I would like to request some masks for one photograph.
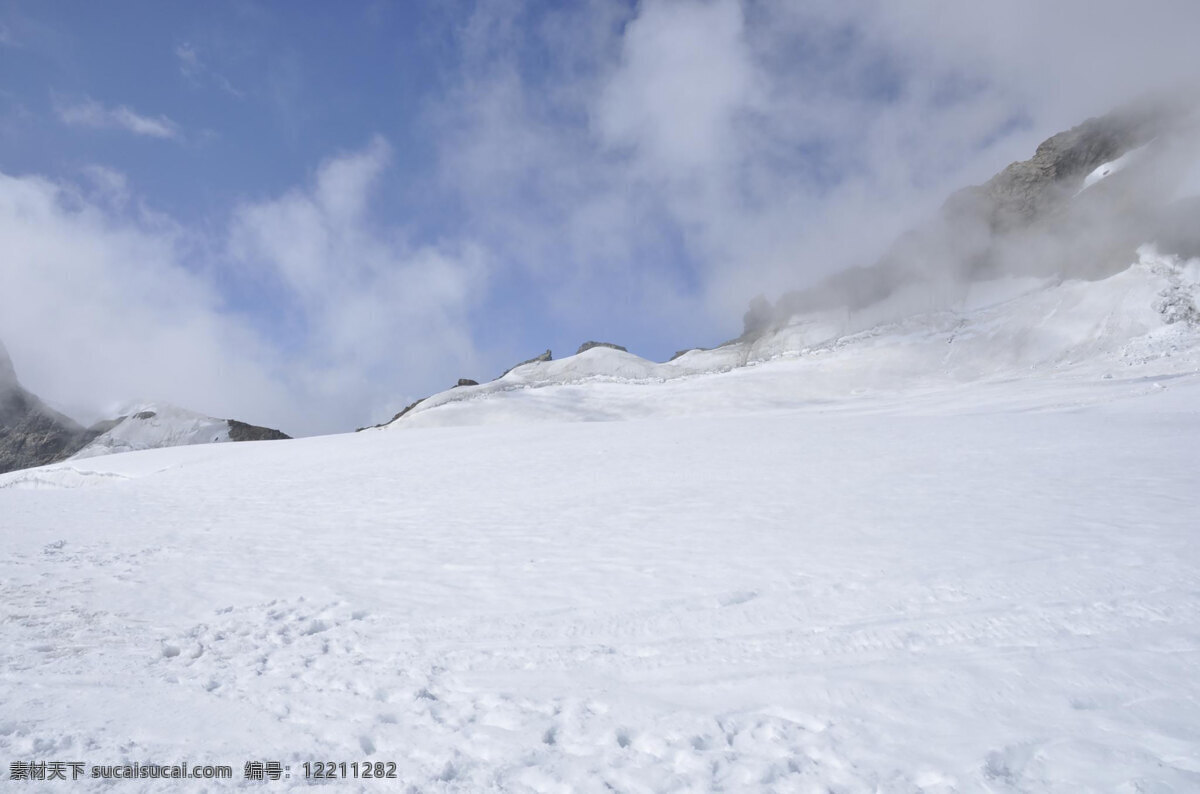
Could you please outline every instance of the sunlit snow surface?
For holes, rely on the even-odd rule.
[[[1182,792],[1200,790],[1200,365],[1196,328],[1162,322],[1159,293],[1192,289],[1188,268],[1150,258],[1114,279],[1094,284],[1008,285],[961,317],[926,317],[837,340],[795,340],[849,319],[826,318],[760,343],[761,363],[669,378],[611,350],[559,361],[561,386],[525,367],[498,388],[459,389],[384,430],[295,441],[183,447],[88,459],[0,477],[0,518],[6,550],[0,563],[0,759],[222,763],[280,759],[293,775],[268,789],[304,788],[303,761],[395,760],[399,781],[341,782],[338,790],[521,791]],[[198,791],[264,787],[240,782],[116,781],[112,791]]]
[[[80,460],[97,456],[164,447],[225,442],[229,441],[229,423],[225,420],[211,417],[164,403],[146,403],[130,408],[124,417],[116,426],[99,436],[73,456],[71,460]]]
[[[1130,150],[1114,160],[1099,165],[1085,177],[1083,184],[1076,196],[1098,183],[1117,173],[1146,156],[1147,148],[1150,144],[1144,145]]]

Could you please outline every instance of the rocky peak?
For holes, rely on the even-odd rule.
[[[1169,204],[1180,177],[1179,163],[1194,161],[1199,147],[1196,116],[1200,102],[1188,98],[1142,100],[1054,135],[1042,142],[1029,160],[1012,163],[984,184],[963,189],[949,197],[937,217],[899,237],[876,263],[842,271],[809,288],[785,294],[773,305],[757,297],[744,317],[743,338],[752,338],[802,313],[842,307],[853,311],[882,300],[902,287],[927,283],[951,283],[1016,275],[1098,278],[1134,262],[1137,245],[1156,239],[1178,238],[1189,244],[1197,236],[1185,231],[1196,215]],[[1095,184],[1089,184],[1093,171],[1124,156],[1135,159],[1126,169]]]
[[[966,190],[983,196],[988,223],[994,231],[1005,231],[1028,225],[1070,199],[1084,178],[1097,167],[1147,143],[1174,127],[1182,114],[1176,106],[1156,101],[1142,101],[1097,118],[1089,119],[1069,130],[1055,134],[1040,144],[1030,159],[1011,164],[984,185]],[[947,203],[952,212],[955,198]]]
[[[138,425],[149,427],[163,418],[160,410],[139,410],[84,428],[74,421],[48,407],[36,396],[19,385],[10,357],[0,342],[0,473],[54,463],[76,455],[108,454],[116,451],[191,443],[214,440],[211,433],[198,431],[216,429],[216,440],[240,441],[286,439],[287,435],[277,430],[248,424],[235,420],[220,420],[171,408],[173,414],[189,414],[181,420],[175,417],[178,428],[167,427],[162,438],[156,439],[152,430],[139,429]]]

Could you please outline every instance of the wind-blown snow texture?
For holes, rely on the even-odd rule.
[[[1200,505],[1200,360],[1196,327],[1167,310],[1193,299],[1198,267],[1147,254],[1140,265],[1102,283],[1003,283],[965,295],[961,315],[935,315],[845,336],[843,325],[868,318],[817,318],[748,349],[687,354],[668,369],[607,348],[517,370],[497,384],[454,389],[384,430],[295,441],[182,447],[108,456],[0,476],[0,513],[7,552],[0,563],[0,759],[222,763],[278,758],[293,769],[272,791],[303,787],[303,761],[395,759],[402,785],[421,791],[1192,791],[1200,789]],[[120,791],[171,791],[167,781],[121,781]],[[227,790],[237,785],[187,781],[180,791]],[[382,781],[349,782],[344,788],[383,791]]]

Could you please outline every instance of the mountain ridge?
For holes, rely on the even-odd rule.
[[[169,406],[145,403],[122,415],[85,427],[69,417],[47,406],[44,401],[21,385],[6,347],[0,341],[0,473],[41,466],[69,459],[180,444],[286,439],[291,438],[280,431],[233,420],[219,419]],[[171,418],[164,423],[164,412]]]

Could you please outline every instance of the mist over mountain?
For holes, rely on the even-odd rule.
[[[639,382],[672,381],[782,357],[836,352],[842,368],[826,367],[812,390],[820,395],[915,382],[944,369],[965,380],[1008,372],[1017,360],[1033,371],[1049,372],[1066,360],[1108,366],[1131,349],[1189,350],[1195,339],[1187,333],[1163,343],[1152,330],[1179,322],[1190,329],[1200,321],[1191,257],[1200,256],[1200,194],[1200,185],[1183,185],[1200,162],[1200,103],[1192,93],[1144,98],[1051,136],[1026,160],[1013,163],[982,184],[957,190],[944,203],[936,217],[900,236],[874,265],[843,270],[810,288],[783,293],[774,303],[757,297],[745,314],[743,335],[715,349],[692,348],[659,365],[634,355],[585,355],[587,344],[574,355],[554,362],[549,352],[515,365],[489,383],[462,382],[455,388],[412,403],[382,425],[472,422],[470,404],[532,388],[560,387],[595,379]],[[910,344],[916,328],[929,348],[925,357],[906,352],[907,369],[885,366],[887,376],[862,382],[844,377],[892,345]],[[1093,304],[1074,318],[1052,308],[1062,301]],[[963,344],[981,333],[987,345]],[[937,349],[958,342],[950,356]],[[864,332],[875,342],[863,345]]]
[[[937,217],[899,237],[876,263],[843,271],[810,288],[784,294],[773,305],[759,298],[745,315],[745,334],[757,333],[802,312],[841,307],[854,311],[885,299],[900,289],[925,286],[928,298],[912,310],[946,307],[959,297],[970,282],[1008,276],[1103,278],[1134,262],[1138,246],[1151,241],[1185,258],[1200,255],[1200,217],[1197,213],[1197,197],[1177,198],[1177,189],[1200,160],[1200,104],[1193,92],[1176,96],[1145,98],[1045,139],[1030,159],[1012,164],[981,185],[964,188],[948,198]]]
[[[6,348],[0,343],[0,473],[41,466],[76,457],[80,458],[121,452],[190,444],[230,441],[277,440],[290,438],[280,431],[231,420],[217,419],[170,406],[144,405],[119,416],[97,422],[87,427],[50,408],[37,396],[22,387]]]
[[[4,345],[0,341],[0,472],[42,465],[60,460],[74,453],[98,434],[89,431],[67,417],[49,408],[36,396],[24,389],[19,383],[12,362]]]
[[[1159,255],[1200,256],[1200,197],[1179,190],[1200,159],[1200,107],[1193,92],[1144,98],[1051,136],[1026,160],[1013,163],[985,182],[953,193],[932,219],[900,236],[873,265],[844,270],[809,288],[788,292],[771,302],[759,297],[745,314],[743,334],[730,350],[704,360],[694,355],[661,371],[662,378],[748,363],[767,349],[783,354],[797,340],[780,333],[804,316],[842,311],[847,317],[833,336],[845,336],[879,324],[965,305],[977,284],[1003,279],[1104,279],[1138,261],[1140,246],[1151,243]],[[0,421],[0,471],[37,466],[74,455],[85,456],[180,444],[287,438],[280,431],[194,413],[163,403],[134,404],[116,417],[85,427],[49,407],[20,385],[7,352],[0,356],[0,391],[4,401]],[[1190,319],[1195,313],[1187,293],[1172,293],[1177,317]],[[494,383],[508,383],[511,370],[551,360],[548,352],[506,370]],[[439,399],[411,401],[398,417],[438,404]],[[462,379],[452,401],[476,393],[474,380]],[[582,345],[574,360],[594,343]]]

